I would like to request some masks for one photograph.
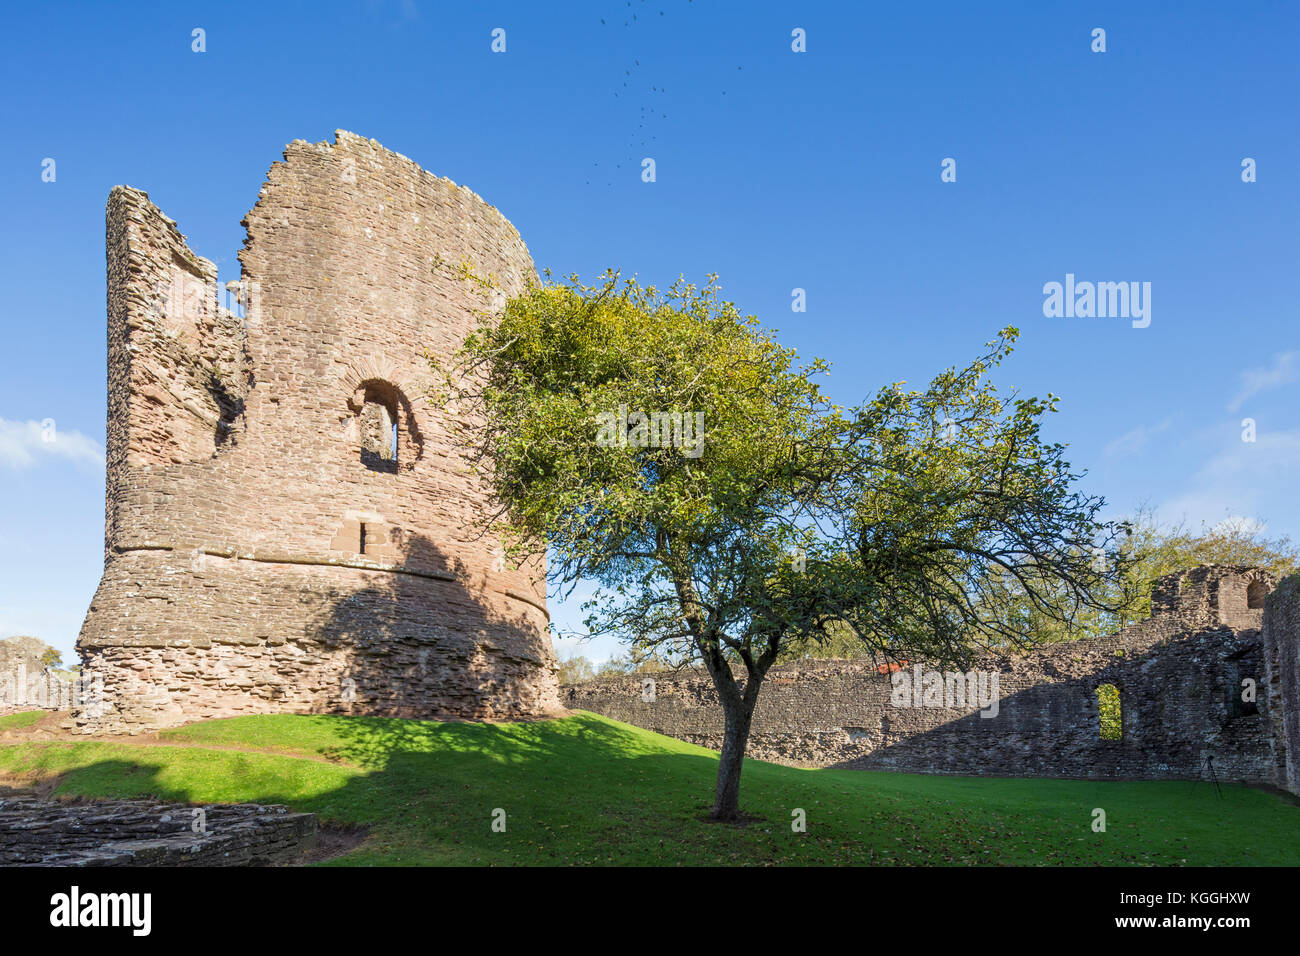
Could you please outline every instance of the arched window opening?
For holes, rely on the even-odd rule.
[[[366,378],[355,385],[347,403],[353,420],[348,427],[354,441],[359,441],[361,462],[368,470],[390,474],[404,473],[412,470],[422,454],[423,441],[410,401],[401,388],[390,381],[379,378]]]
[[[382,394],[378,388],[367,388],[360,414],[361,461],[370,470],[391,473],[396,473],[399,459],[399,436],[397,403],[389,396]]]
[[[1100,734],[1101,740],[1118,741],[1122,739],[1122,715],[1119,688],[1113,684],[1102,684],[1097,687],[1096,692],[1098,698]]]
[[[1249,609],[1262,609],[1265,605],[1265,601],[1268,591],[1267,584],[1262,580],[1254,580],[1247,586],[1247,605]]]

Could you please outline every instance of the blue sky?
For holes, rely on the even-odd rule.
[[[69,653],[102,568],[105,393],[104,202],[116,183],[144,188],[227,280],[238,276],[239,221],[254,203],[268,167],[291,139],[328,140],[338,127],[365,135],[484,196],[518,226],[539,267],[591,277],[611,265],[656,283],[718,272],[726,295],[779,330],[782,342],[835,363],[828,390],[849,403],[896,379],[920,385],[939,369],[969,360],[999,327],[1014,323],[1023,334],[998,383],[1062,397],[1048,430],[1118,516],[1146,502],[1168,521],[1261,520],[1270,535],[1300,534],[1294,477],[1300,464],[1300,342],[1295,281],[1300,213],[1299,73],[1300,13],[1288,3],[967,4],[775,3],[642,0],[558,4],[373,0],[359,3],[11,6],[0,38],[7,146],[0,160],[6,227],[0,234],[6,294],[0,404],[0,634],[33,633]],[[1139,329],[1123,318],[1045,318],[1043,286],[1070,273],[1080,281],[1151,282],[1151,324]],[[561,628],[578,621],[577,599],[552,608]],[[603,659],[612,643],[557,645]],[[941,161],[956,159],[957,182],[940,182]],[[791,312],[792,289],[806,289],[807,312]],[[506,52],[491,52],[492,29],[506,30]],[[792,52],[792,29],[806,30],[807,52]],[[193,28],[206,30],[206,53],[191,51]],[[642,158],[655,159],[656,182],[641,181]],[[1242,182],[1244,158],[1256,160],[1257,182]],[[1106,30],[1106,52],[1091,51],[1096,27]],[[1242,441],[1244,417],[1255,420],[1255,442]],[[57,441],[40,440],[44,420],[54,420]],[[55,181],[42,181],[44,159],[55,160]]]

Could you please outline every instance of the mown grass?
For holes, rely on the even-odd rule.
[[[16,713],[0,716],[0,731],[23,728],[37,723],[46,716],[46,712],[39,710]]]
[[[1295,865],[1300,862],[1300,808],[1272,793],[1241,787],[1185,782],[1104,782],[943,777],[839,770],[800,770],[750,760],[743,774],[742,806],[763,820],[740,828],[705,821],[718,759],[707,750],[587,713],[560,720],[494,725],[330,716],[260,716],[205,722],[165,733],[164,746],[106,742],[38,742],[0,746],[0,772],[10,777],[58,779],[56,794],[115,797],[147,795],[190,802],[275,802],[318,813],[327,821],[370,826],[367,842],[331,865],[548,864],[726,865],[805,864]],[[1107,830],[1093,832],[1094,807],[1106,810]],[[806,833],[792,831],[795,810],[806,813]],[[494,810],[505,811],[506,832],[493,832]]]

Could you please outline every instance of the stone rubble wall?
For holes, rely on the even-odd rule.
[[[476,313],[523,289],[536,270],[514,226],[479,197],[364,138],[339,130],[333,143],[293,142],[271,170],[248,217],[238,304],[223,308],[213,263],[194,255],[173,223],[139,189],[114,188],[107,209],[109,373],[105,570],[77,643],[85,668],[103,677],[105,698],[100,715],[79,714],[80,727],[91,732],[132,731],[232,713],[330,711],[436,716],[527,718],[552,713],[558,706],[542,566],[502,567],[499,542],[481,535],[474,522],[491,508],[486,488],[468,470],[452,437],[453,413],[428,399],[432,376],[424,352],[447,360],[477,320]],[[398,431],[396,459],[367,460],[366,428],[378,402]],[[498,286],[490,303],[461,265]]]
[[[135,580],[150,579],[153,594],[168,607],[184,606],[204,623],[203,631],[191,634],[183,645],[170,638],[163,621],[128,644],[97,649],[95,670],[115,675],[105,692],[118,729],[128,732],[196,720],[269,712],[366,714],[433,719],[459,718],[500,719],[551,712],[557,707],[541,679],[551,662],[537,643],[524,638],[546,626],[542,611],[521,601],[486,615],[479,596],[453,579],[387,571],[211,557],[200,571],[190,571],[187,559],[165,551],[122,555],[105,576],[127,590]]]
[[[285,806],[245,804],[194,807],[141,800],[102,801],[69,804],[21,796],[0,798],[0,866],[257,866],[287,862],[314,845],[319,825],[315,814],[290,812]],[[200,829],[196,830],[195,809],[202,810]]]
[[[764,683],[752,726],[748,755],[789,765],[995,776],[1050,776],[1100,778],[1209,778],[1211,765],[1218,780],[1278,783],[1259,609],[1245,608],[1245,583],[1261,576],[1249,569],[1219,568],[1212,583],[1193,573],[1184,600],[1108,637],[1045,646],[1025,653],[983,656],[972,664],[975,671],[998,674],[998,715],[983,718],[976,707],[899,707],[893,705],[893,677],[868,661],[807,661],[773,667]],[[602,678],[561,688],[564,704],[715,749],[721,747],[724,720],[711,679],[700,669]],[[1113,683],[1120,691],[1122,740],[1102,740],[1097,687]],[[1260,690],[1254,711],[1238,703],[1241,679],[1253,679]],[[1289,640],[1293,655],[1300,638],[1292,620]],[[647,679],[653,679],[653,701],[645,700]],[[917,661],[903,669],[914,675]]]
[[[1294,793],[1300,794],[1300,575],[1293,575],[1283,580],[1267,598],[1263,619],[1263,649],[1266,667],[1268,694],[1274,705],[1270,710],[1270,720],[1275,747],[1274,765],[1279,784]]]
[[[34,662],[21,662],[0,672],[0,714],[35,709],[54,711],[70,710],[75,704],[80,703],[82,682],[65,678]]]

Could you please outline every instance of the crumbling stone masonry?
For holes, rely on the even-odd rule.
[[[979,706],[895,706],[893,673],[868,661],[801,662],[772,668],[760,697],[747,752],[754,757],[789,764],[973,775],[1111,778],[1210,778],[1281,785],[1300,793],[1300,577],[1289,578],[1270,595],[1274,582],[1268,573],[1247,568],[1205,567],[1161,579],[1153,590],[1153,616],[1107,637],[1046,646],[1021,654],[982,657],[973,669],[998,675],[997,716],[981,717]],[[724,722],[711,680],[700,670],[601,678],[561,689],[564,703],[718,750]],[[1121,738],[1102,739],[1098,689],[1108,683],[1119,689]],[[910,663],[899,675],[909,676],[916,666]]]
[[[28,709],[56,709],[70,707],[72,702],[72,683],[62,679],[43,664],[35,647],[23,647],[24,638],[0,641],[0,715]]]
[[[490,507],[485,488],[468,473],[451,437],[452,411],[429,400],[426,354],[449,357],[486,304],[478,277],[493,277],[497,297],[518,293],[536,275],[530,255],[512,224],[478,196],[361,137],[339,130],[333,143],[292,142],[270,172],[246,225],[241,280],[224,308],[213,263],[192,253],[175,224],[135,188],[116,187],[107,205],[108,400],[105,570],[77,643],[86,669],[102,678],[104,699],[77,715],[85,731],[123,732],[249,712],[346,712],[432,718],[523,718],[552,713],[558,705],[541,566],[505,567],[497,542],[478,535],[472,523]]]
[[[50,669],[28,661],[21,661],[8,669],[0,669],[0,715],[19,711],[37,709],[57,711],[71,709],[84,696],[82,682],[66,679]]]
[[[259,866],[289,861],[315,844],[319,825],[315,814],[291,812],[282,805],[237,804],[196,807],[143,800],[98,801],[91,803],[64,803],[21,796],[0,796],[0,866]]]
[[[1277,783],[1294,793],[1300,794],[1300,575],[1293,575],[1283,580],[1266,598],[1263,625],[1263,647],[1268,697],[1271,702],[1268,712],[1270,721],[1269,732],[1274,743],[1274,769]]]

